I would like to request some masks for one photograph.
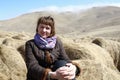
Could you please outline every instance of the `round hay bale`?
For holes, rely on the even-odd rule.
[[[16,48],[17,48],[22,45],[26,43],[25,42],[24,40],[18,40],[11,38],[7,38],[3,40],[2,44],[7,45],[5,46],[10,46]]]
[[[107,40],[103,38],[97,38],[95,39],[91,42],[103,48],[108,51],[113,59],[115,65],[118,69],[120,72],[120,43],[116,41],[111,40]]]
[[[67,54],[71,60],[84,59],[94,59],[94,57],[92,57],[89,53],[88,55],[89,51],[90,50],[88,50],[84,47],[76,47],[80,44],[71,44],[73,45],[69,44],[64,44],[64,47]]]
[[[27,71],[26,65],[23,59],[19,53],[16,49],[10,46],[2,45],[0,47],[0,56],[1,60],[5,63],[3,64],[6,65],[9,70],[9,74],[5,76],[10,76],[10,80],[25,80],[26,79],[26,75]]]
[[[20,33],[22,34],[18,34],[12,37],[13,39],[22,40],[26,40],[30,39],[30,36],[29,36],[24,33],[25,34]]]
[[[103,63],[109,67],[114,68],[114,65],[113,60],[109,53],[104,49],[99,46],[96,45],[91,43],[87,44],[89,43],[74,44],[76,43],[72,44],[74,43],[70,44],[64,44],[65,49],[67,54],[68,54],[69,58],[73,60],[79,60],[77,59],[84,60],[93,60],[97,61],[101,63]]]
[[[0,80],[10,80],[7,75],[5,75],[2,73],[0,73]]]
[[[76,63],[80,64],[81,69],[82,71],[81,70],[81,74],[78,78],[77,76],[77,80],[119,80],[120,79],[120,75],[117,69],[115,68],[109,68],[105,65],[102,63],[100,63],[96,60],[76,60],[73,62],[77,62]]]
[[[17,48],[17,49],[22,56],[25,61],[25,45],[22,45]]]

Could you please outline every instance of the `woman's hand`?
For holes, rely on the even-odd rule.
[[[68,75],[63,78],[71,79],[74,79],[75,78],[76,70],[76,66],[71,63],[67,63],[66,66],[69,68],[67,69]]]
[[[74,79],[75,78],[76,66],[71,63],[67,63],[66,66],[60,67],[60,68],[56,70],[57,79],[61,80],[65,80]]]

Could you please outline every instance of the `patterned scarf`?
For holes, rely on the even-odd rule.
[[[45,39],[41,37],[37,32],[34,37],[34,40],[37,46],[42,49],[53,49],[55,47],[56,41],[56,36],[51,37],[49,38],[45,38]]]

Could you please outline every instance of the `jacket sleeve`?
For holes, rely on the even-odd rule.
[[[59,53],[60,51],[59,55],[60,53],[60,59],[64,60],[68,62],[72,62],[71,61],[66,53],[65,49],[64,49],[62,41],[58,38],[57,41],[59,48]]]
[[[26,64],[28,72],[27,74],[27,78],[31,80],[31,79],[36,80],[47,80],[47,76],[49,71],[50,71],[50,69],[46,69],[41,66],[40,66],[33,53],[32,48],[32,44],[31,46],[30,41],[28,41],[27,43],[26,41],[25,48],[25,53],[26,51],[25,56],[26,60],[25,58],[26,62]]]
[[[71,63],[76,66],[76,77],[78,77],[81,73],[81,69],[78,63],[74,62]]]

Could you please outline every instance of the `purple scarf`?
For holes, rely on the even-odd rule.
[[[45,38],[45,39],[41,37],[37,32],[34,37],[34,40],[37,46],[42,49],[53,49],[55,47],[56,41],[56,36],[51,37],[49,38]]]

